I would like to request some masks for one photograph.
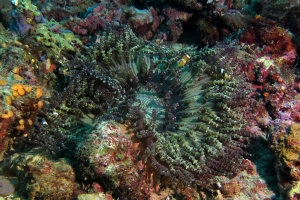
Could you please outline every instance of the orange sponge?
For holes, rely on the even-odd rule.
[[[12,91],[13,90],[23,89],[23,85],[18,83],[14,83],[11,87]]]
[[[8,110],[7,114],[2,114],[1,117],[5,119],[11,118],[14,114],[13,112],[14,111]]]
[[[25,129],[25,128],[24,124],[20,124],[22,125],[16,126],[16,129],[20,131]]]
[[[31,92],[32,91],[32,87],[28,85],[24,85],[23,87],[26,92]]]
[[[29,125],[32,125],[33,123],[34,122],[30,119],[27,120],[27,121]]]
[[[24,78],[17,74],[14,74],[13,76],[15,80],[19,80],[19,81],[24,79]]]
[[[18,97],[19,95],[17,91],[13,91],[12,95],[15,97]]]
[[[13,73],[18,74],[20,70],[18,67],[15,67],[12,71]]]
[[[22,88],[23,89],[18,89],[18,94],[21,96],[25,95],[25,93],[26,93],[24,89]]]
[[[12,101],[11,97],[7,95],[8,96],[5,96],[6,101],[7,105],[11,105],[12,103]]]
[[[43,101],[39,100],[41,101],[38,101],[37,106],[39,109],[43,107]]]
[[[5,86],[6,85],[6,81],[2,79],[0,79],[0,86]]]
[[[39,98],[43,95],[43,91],[41,87],[37,87],[36,92],[36,97]]]

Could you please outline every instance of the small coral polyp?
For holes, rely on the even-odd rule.
[[[89,54],[72,60],[68,65],[73,67],[68,75],[71,81],[69,85],[60,96],[60,100],[47,113],[61,112],[76,113],[81,115],[94,114],[99,121],[113,120],[126,125],[128,133],[133,135],[132,139],[140,144],[140,149],[136,161],[142,162],[149,173],[155,174],[155,183],[160,183],[165,185],[201,187],[205,188],[212,187],[213,179],[217,176],[232,176],[238,172],[244,152],[241,147],[245,146],[244,142],[248,138],[243,118],[244,108],[249,90],[238,71],[232,71],[239,63],[232,58],[239,58],[238,54],[240,50],[245,55],[245,51],[230,44],[222,44],[212,50],[206,49],[200,53],[195,47],[174,46],[158,46],[153,43],[148,43],[136,38],[128,27],[114,27],[103,33],[99,43],[89,49]],[[56,134],[57,130],[68,134],[64,124],[60,126],[53,115],[52,126],[43,126],[38,130],[50,134]],[[183,66],[179,68],[179,62],[186,53],[191,59]],[[228,56],[213,61],[218,55],[217,53]],[[56,127],[51,129],[55,123],[63,128]],[[203,59],[207,57],[207,62]]]

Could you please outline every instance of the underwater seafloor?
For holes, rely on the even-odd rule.
[[[293,200],[300,199],[300,76],[299,54],[300,36],[300,2],[296,0],[154,0],[63,0],[1,0],[0,9],[0,199],[57,200],[61,199],[96,200],[118,199],[123,200],[220,199],[255,200],[285,199]]]

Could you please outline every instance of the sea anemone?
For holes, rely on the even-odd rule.
[[[248,85],[244,82],[245,77],[236,69],[247,53],[242,47],[237,47],[229,43],[220,44],[212,49],[206,48],[201,51],[197,51],[196,47],[186,47],[182,45],[159,45],[138,39],[128,27],[118,27],[108,28],[100,37],[100,42],[89,47],[79,55],[68,62],[60,71],[65,74],[64,80],[68,80],[68,86],[59,94],[57,99],[44,109],[44,115],[39,120],[46,119],[47,125],[36,124],[36,130],[41,134],[56,135],[57,139],[65,134],[64,138],[81,131],[74,126],[81,123],[80,117],[93,116],[93,120],[98,123],[102,121],[113,120],[126,125],[128,133],[133,133],[133,139],[140,143],[141,149],[136,161],[142,161],[151,173],[155,173],[161,183],[169,185],[198,186],[203,188],[212,187],[214,178],[218,176],[226,176],[231,177],[238,172],[243,156],[247,154],[244,150],[249,135],[245,129],[244,113],[247,103],[247,96],[250,92]],[[184,56],[186,65],[179,64]],[[37,141],[34,132],[31,137]]]

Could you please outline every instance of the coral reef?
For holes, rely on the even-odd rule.
[[[111,3],[101,3],[97,5],[89,8],[85,14],[84,19],[74,18],[63,25],[68,28],[74,32],[74,33],[82,35],[95,34],[100,30],[103,30],[107,24],[111,23],[115,24],[124,23],[129,24],[134,31],[138,36],[146,36],[147,39],[151,39],[156,31],[160,23],[163,21],[164,17],[158,15],[156,10],[151,7],[147,9],[140,10],[129,6]]]
[[[49,19],[53,19],[58,22],[63,21],[71,17],[75,17],[79,15],[84,12],[91,6],[95,4],[96,2],[92,0],[87,0],[83,1],[81,0],[75,1],[71,1],[63,2],[59,0],[52,0],[50,1],[35,1],[34,3],[44,16]]]
[[[39,85],[40,81],[37,77],[34,70],[36,60],[34,58],[28,51],[28,46],[18,41],[6,41],[10,43],[5,44],[0,50],[2,62],[0,68],[1,74],[0,78],[1,82],[0,86],[1,90],[0,113],[1,114],[0,123],[1,128],[0,133],[1,140],[0,144],[1,160],[4,153],[7,149],[12,140],[13,137],[19,137],[23,136],[26,137],[35,119],[36,114],[42,106],[42,99],[41,93],[45,89]],[[17,61],[13,57],[18,57]]]
[[[275,22],[270,20],[265,19],[257,15],[252,21],[251,25],[240,35],[240,41],[244,43],[251,44],[259,43],[262,47],[263,44],[263,55],[273,58],[281,57],[286,64],[290,65],[294,63],[296,56],[296,46],[292,42],[292,37],[291,33],[287,30],[281,27],[277,26]]]
[[[257,0],[184,1],[180,0],[157,1],[107,0],[99,2],[94,0],[58,1],[5,0],[0,7],[0,176],[9,179],[16,189],[1,195],[12,195],[11,198],[42,199],[206,199],[299,199],[299,124],[300,120],[299,35],[299,2],[278,0],[271,1]],[[4,179],[0,179],[0,193],[10,187]],[[43,146],[47,152],[36,147]],[[199,45],[190,46],[183,43]]]
[[[75,33],[82,35],[93,34],[100,30],[104,28],[107,23],[113,23],[111,22],[119,23],[116,21],[120,21],[122,11],[115,6],[116,5],[103,3],[96,6],[89,8],[85,15],[85,19],[81,19],[75,18],[71,21],[66,24],[65,26],[70,27],[71,30]]]
[[[51,73],[56,67],[51,61],[55,59],[57,64],[60,62],[59,58],[62,59],[61,52],[65,51],[74,52],[78,49],[74,47],[74,44],[81,45],[81,41],[75,38],[73,32],[67,32],[62,29],[53,29],[52,26],[58,26],[58,24],[52,21],[46,22],[41,15],[36,6],[29,1],[22,1],[15,9],[10,12],[15,23],[17,30],[21,35],[28,34],[27,37],[22,37],[17,40],[15,35],[12,37],[5,31],[3,26],[1,26],[1,36],[0,40],[1,44],[0,86],[1,90],[0,113],[0,139],[0,160],[2,160],[5,154],[10,148],[13,143],[22,144],[28,135],[29,131],[34,124],[41,122],[36,122],[36,116],[43,106],[44,102],[43,99],[51,94],[46,89],[47,85],[53,77],[51,74],[42,76],[43,72]],[[50,64],[46,65],[43,60],[46,57]]]
[[[290,1],[274,0],[276,1],[269,2],[263,1],[264,5],[264,6],[261,13],[262,16],[272,20],[276,20],[278,22],[283,26],[287,26],[286,29],[289,25],[292,29],[293,26],[299,18],[299,9],[300,5],[298,1]],[[291,21],[288,24],[287,21]],[[295,26],[294,30],[297,29]]]
[[[60,28],[57,32],[52,31],[50,27],[58,24],[51,22],[35,24],[35,29],[28,37],[20,38],[22,42],[10,37],[2,28],[1,31],[4,32],[1,36],[1,64],[0,69],[1,73],[0,80],[1,94],[0,109],[0,125],[1,129],[0,134],[1,139],[0,146],[0,159],[2,160],[4,153],[8,150],[9,146],[17,140],[21,143],[28,135],[30,128],[36,123],[41,123],[35,121],[37,113],[40,112],[44,105],[43,99],[50,96],[51,92],[45,88],[50,86],[50,80],[55,79],[52,73],[57,66],[50,61],[55,60],[57,64],[62,61],[61,51],[75,52],[78,49],[73,46],[74,43],[81,44],[81,41],[77,40],[72,32],[66,32]],[[48,73],[47,75],[43,73]]]
[[[279,189],[278,193],[285,199],[297,199],[299,195],[297,194],[298,186],[298,179],[293,179],[292,166],[294,164],[289,163],[289,159],[295,155],[293,147],[289,144],[288,140],[293,141],[297,131],[297,126],[293,123],[298,122],[299,110],[299,105],[297,79],[295,64],[297,53],[297,48],[292,39],[292,34],[287,30],[278,26],[276,22],[257,15],[251,22],[249,26],[240,36],[240,42],[244,42],[248,44],[252,44],[254,58],[249,65],[242,69],[245,73],[252,85],[256,90],[253,94],[252,107],[253,105],[253,116],[248,112],[249,120],[249,131],[258,133],[270,146],[277,162],[277,167],[272,170],[277,171]],[[288,135],[285,131],[290,128],[290,132]]]

